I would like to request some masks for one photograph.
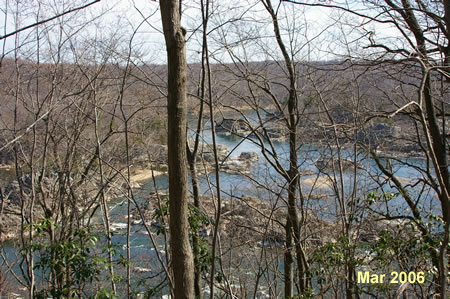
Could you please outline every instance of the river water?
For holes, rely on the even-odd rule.
[[[240,138],[218,134],[217,143],[227,146],[228,150],[232,150],[231,157],[238,156],[243,152],[257,152],[261,158],[252,166],[250,179],[241,175],[225,173],[220,173],[221,186],[224,198],[228,197],[232,194],[238,197],[245,195],[256,197],[262,200],[270,200],[274,196],[263,188],[259,188],[251,181],[256,181],[275,190],[284,184],[282,178],[265,160],[261,153],[260,147],[251,140],[244,140]],[[139,268],[146,269],[151,272],[133,274],[136,280],[136,285],[143,278],[162,270],[156,258],[156,252],[142,224],[136,224],[131,227],[131,258]],[[313,189],[309,183],[301,185],[305,194],[325,194],[324,198],[307,201],[307,207],[323,218],[331,221],[335,219],[338,210],[333,189],[322,185]],[[357,197],[364,197],[367,193],[381,188],[386,191],[396,192],[388,182],[380,187],[369,176],[381,176],[374,162],[370,159],[364,159],[364,153],[355,153],[363,168],[356,170],[357,189],[355,193]],[[299,151],[299,162],[301,171],[307,173],[302,179],[312,179],[323,178],[324,174],[319,174],[315,162],[323,156],[336,156],[335,149],[331,147],[319,147],[311,145],[303,145]],[[126,242],[126,230],[127,200],[119,198],[110,202],[109,206],[113,231],[112,242],[117,245],[119,254],[126,255],[123,246]],[[419,192],[423,192],[422,208],[437,214],[440,212],[439,203],[433,191],[423,191],[420,184],[408,189],[418,196]],[[392,166],[397,176],[404,182],[414,183],[422,175],[413,167],[407,167],[398,163],[393,163]],[[288,146],[286,142],[275,142],[274,146],[284,167],[288,166]],[[151,180],[142,185],[141,189],[135,191],[136,197],[139,203],[144,203],[145,198],[155,189]],[[352,171],[345,171],[343,177],[345,195],[352,194],[356,174]],[[408,213],[409,209],[399,196],[389,202],[390,208],[398,213]],[[18,250],[11,243],[7,243],[3,245],[9,262],[15,261]],[[155,178],[159,189],[168,189],[168,179],[165,175]],[[205,177],[200,177],[201,191],[205,194],[209,193],[208,182]],[[202,142],[212,143],[211,130],[205,129],[202,136]],[[352,149],[344,149],[341,154],[347,159],[353,160],[355,154]],[[10,180],[13,172],[0,169],[0,179]],[[159,235],[157,239],[158,246],[157,250],[164,256],[163,236]],[[407,159],[412,166],[424,166],[425,162],[419,159]],[[212,184],[216,183],[215,176],[211,175],[209,179]],[[100,225],[101,217],[97,217],[96,223]]]

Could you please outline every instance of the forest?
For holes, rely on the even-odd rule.
[[[449,298],[450,277],[449,120],[450,110],[450,2],[413,0],[247,0],[243,1],[189,0],[113,0],[0,0],[0,298],[434,298]]]

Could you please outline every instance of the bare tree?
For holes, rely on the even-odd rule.
[[[175,298],[193,298],[194,284],[194,267],[191,247],[189,241],[189,231],[187,193],[188,189],[187,178],[186,135],[186,75],[187,67],[185,49],[185,40],[186,30],[181,27],[181,20],[178,1],[174,0],[161,1],[161,13],[167,52],[168,62],[168,149],[169,185],[170,228],[172,259],[172,271],[174,276]]]
[[[366,60],[367,65],[396,65],[398,70],[405,70],[395,76],[398,80],[397,85],[403,92],[397,92],[401,100],[385,93],[384,97],[390,100],[395,109],[388,111],[376,111],[381,115],[390,119],[398,115],[406,115],[416,126],[416,140],[427,161],[428,168],[423,171],[426,184],[432,187],[439,198],[443,223],[443,238],[439,250],[439,284],[438,291],[443,299],[447,297],[448,279],[448,249],[450,214],[448,154],[448,103],[445,99],[448,87],[449,47],[450,9],[447,1],[426,2],[420,1],[367,1],[362,7],[359,1],[343,3],[326,3],[288,0],[288,2],[309,6],[317,6],[338,9],[355,17],[363,26],[358,28],[361,33],[360,38],[365,39],[365,56],[352,53],[353,58]],[[395,184],[400,193],[404,195],[404,199],[413,212],[413,217],[420,227],[423,215],[417,210],[417,205],[406,191],[404,184],[396,180]],[[384,174],[391,178],[396,176],[390,171],[381,163],[377,163]],[[387,39],[383,31],[376,26],[389,26],[391,39]],[[403,91],[406,86],[413,88],[415,95]],[[364,29],[366,25],[375,25],[373,30]],[[376,152],[372,150],[372,155],[379,161]],[[425,232],[423,237],[430,238],[429,233]],[[431,171],[435,175],[429,175]]]

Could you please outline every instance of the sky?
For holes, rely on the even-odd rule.
[[[1,41],[2,51],[6,54],[20,45],[20,55],[33,60],[36,56],[36,33],[40,36],[41,57],[54,56],[59,47],[75,48],[93,59],[99,59],[102,50],[117,51],[116,57],[127,55],[131,45],[132,55],[136,61],[158,64],[162,64],[166,61],[164,40],[161,30],[161,22],[158,2],[151,0],[103,0],[86,9],[58,19]],[[389,34],[389,28],[375,27],[369,24],[356,29],[343,25],[347,22],[358,23],[358,20],[350,20],[351,16],[344,16],[338,10],[304,7],[284,2],[279,9],[282,16],[280,23],[283,29],[283,38],[292,48],[300,60],[330,60],[356,50],[351,47],[361,48],[361,41],[367,43],[367,39],[355,42],[356,37],[373,30],[382,35]],[[280,58],[270,22],[270,17],[257,0],[246,0],[215,1],[211,7],[212,17],[209,26],[210,54],[214,60],[230,60],[225,48],[238,55],[246,56],[250,60],[263,60]],[[17,22],[19,27],[34,23],[37,18],[44,19],[66,10],[90,2],[83,0],[70,1],[64,0],[19,1],[15,0],[1,0],[0,31],[2,35],[15,30]],[[200,62],[201,36],[200,24],[201,18],[198,0],[184,0],[182,24],[188,31],[187,54],[190,63]],[[70,55],[66,55],[65,59],[75,59]],[[343,46],[348,43],[350,47]]]

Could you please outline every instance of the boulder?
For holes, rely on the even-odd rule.
[[[239,160],[242,160],[251,162],[255,162],[255,161],[259,160],[259,155],[255,152],[242,152],[239,156]]]
[[[315,162],[316,167],[321,171],[324,172],[334,169],[338,170],[339,164],[339,159],[334,157],[330,158],[320,159]],[[344,170],[352,169],[355,165],[356,164],[352,161],[347,159],[341,159],[343,171]],[[358,162],[355,167],[361,168],[361,167]]]

